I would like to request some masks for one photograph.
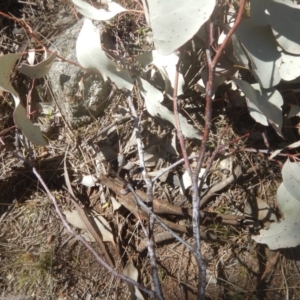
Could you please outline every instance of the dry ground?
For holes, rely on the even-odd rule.
[[[130,299],[129,289],[126,284],[113,276],[97,262],[94,256],[66,230],[57,215],[51,201],[32,173],[30,166],[13,155],[13,151],[21,151],[13,145],[15,133],[13,129],[2,134],[0,184],[0,299]],[[34,149],[37,158],[35,164],[58,202],[62,211],[75,210],[69,194],[65,188],[63,161],[65,154],[69,163],[68,170],[74,188],[83,198],[85,205],[104,216],[112,228],[116,245],[104,243],[120,273],[128,261],[132,261],[139,272],[139,282],[150,288],[152,284],[150,263],[145,251],[140,253],[136,249],[145,236],[136,217],[124,208],[114,211],[110,200],[115,194],[105,186],[86,188],[75,182],[80,174],[95,174],[96,165],[87,142],[99,129],[103,129],[113,121],[113,115],[119,113],[121,107],[128,107],[127,102],[121,94],[115,93],[101,117],[90,125],[70,131],[63,124],[48,140],[47,149]],[[300,299],[299,250],[271,251],[265,246],[257,244],[250,237],[255,229],[245,225],[235,226],[211,222],[204,225],[202,229],[218,235],[224,241],[202,241],[202,251],[207,264],[207,299]],[[230,143],[226,151],[236,164],[242,165],[243,174],[237,181],[216,194],[206,207],[206,211],[221,213],[236,213],[244,209],[245,200],[259,197],[276,209],[276,190],[281,181],[280,169],[276,163],[269,161],[265,154],[248,152],[246,148],[265,148],[263,140],[256,139],[255,134],[246,139],[239,139],[247,132],[260,132],[262,128],[251,120],[246,109],[237,108],[220,115],[225,102],[221,99],[214,103],[214,124],[209,149],[214,149],[220,134],[225,131],[223,143]],[[165,299],[194,299],[198,281],[194,256],[179,243],[172,240],[157,245],[158,269]],[[33,29],[38,23],[40,32],[47,32],[59,11],[64,8],[71,15],[70,22],[76,21],[70,8],[64,1],[33,1],[21,3],[7,0],[0,4],[0,11],[8,12],[19,18],[23,16]],[[129,121],[116,127],[113,133],[97,140],[97,147],[109,147],[117,152],[121,149],[128,160],[137,161],[136,145],[128,146],[133,129],[133,122]],[[166,123],[153,119],[143,110],[142,100],[137,97],[133,100],[142,115],[143,128],[142,137],[146,145],[163,145],[163,141],[171,139],[172,127]],[[154,194],[162,200],[186,208],[191,208],[190,193],[183,197],[179,192],[179,187],[174,184],[176,177],[185,171],[181,165],[172,171],[166,182],[157,182],[154,186]],[[16,44],[12,39],[11,32],[15,26],[14,21],[2,18],[1,53],[15,52]],[[13,126],[11,101],[9,96],[4,94],[0,103],[0,132]],[[178,160],[179,156],[169,154],[161,159],[160,166],[149,167],[149,171],[167,166]],[[190,113],[199,128],[203,123],[203,105]],[[169,221],[188,226],[192,224],[190,218],[165,216]],[[24,100],[30,85],[15,75],[14,84],[24,88]],[[116,156],[108,162],[103,160],[102,166],[105,170],[117,168]],[[266,133],[275,149],[279,140],[272,130],[268,129]],[[204,99],[198,96],[189,99],[186,107],[193,108]],[[137,174],[132,180],[138,189],[146,190]],[[214,170],[208,180],[212,182],[220,180],[221,173]],[[81,138],[78,147],[70,147],[66,153],[67,145],[72,143],[74,137]],[[198,143],[194,141],[187,144],[191,152],[198,149]],[[45,44],[56,38],[54,32],[43,40]],[[183,234],[185,241],[192,242],[190,234]],[[162,230],[157,226],[155,230],[157,236]],[[22,46],[25,41],[20,41],[18,45]],[[24,51],[31,45],[26,44]],[[96,250],[100,252],[97,246],[93,243]]]

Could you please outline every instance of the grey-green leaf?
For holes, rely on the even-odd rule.
[[[270,16],[269,21],[275,37],[279,45],[286,51],[293,54],[300,54],[300,36],[299,32],[300,24],[300,7],[297,1],[275,0],[268,0],[266,8]]]
[[[16,107],[13,114],[13,118],[16,125],[22,132],[27,139],[31,142],[38,145],[42,146],[46,146],[46,142],[44,140],[40,129],[38,126],[34,126],[31,121],[27,118],[25,108],[19,103]]]
[[[269,25],[270,19],[269,21],[269,16],[266,11],[266,8],[268,0],[251,0],[250,11],[250,19],[252,23],[256,26],[265,26]]]
[[[286,188],[283,182],[279,187],[277,191],[277,201],[278,207],[283,216],[282,220],[278,222],[271,223],[267,230],[264,229],[260,230],[260,234],[252,237],[256,242],[260,243],[267,244],[271,250],[294,247],[300,245],[300,222],[299,218],[300,214],[300,204],[298,200],[292,196]]]
[[[300,201],[300,164],[297,162],[291,162],[288,158],[282,169],[282,172],[283,182],[285,186],[289,193],[299,201]]]
[[[10,82],[10,75],[13,67],[17,59],[21,58],[21,54],[8,54],[0,57],[0,63],[1,67],[0,72],[0,87],[5,90],[11,93],[13,97],[15,104],[15,109],[13,115],[14,121],[16,125],[22,132],[26,138],[33,143],[43,146],[46,145],[39,127],[33,125],[31,121],[27,117],[25,108],[20,104],[20,98],[17,92],[13,87]]]
[[[216,0],[188,0],[184,1],[180,0],[146,0],[149,10],[149,16],[150,26],[153,32],[154,43],[156,48],[160,54],[165,55],[170,54],[180,47],[193,37],[199,29],[209,18],[215,6]]]
[[[282,63],[279,70],[281,77],[283,80],[290,81],[295,79],[300,76],[300,55],[293,55],[286,53],[282,52],[281,55],[282,59]]]
[[[231,61],[237,65],[243,66],[247,66],[248,68],[249,61],[247,56],[246,55],[245,51],[242,47],[239,40],[238,39],[235,34],[233,34],[225,50],[226,55]]]
[[[277,45],[271,30],[269,27],[262,27],[254,26],[250,20],[244,19],[240,24],[236,30],[236,34],[239,39],[244,47],[251,61],[251,70],[253,75],[263,88],[270,88],[278,84],[281,79],[279,71],[278,62],[276,61],[281,60],[280,52],[277,49]]]
[[[48,58],[37,64],[32,66],[24,63],[19,67],[19,71],[23,74],[31,78],[43,78],[49,71],[57,55],[56,51],[55,53],[54,51]]]
[[[248,108],[250,114],[255,120],[263,125],[267,126],[269,121],[271,125],[275,130],[279,136],[282,136],[282,127],[283,121],[282,110],[283,100],[281,94],[274,88],[266,90],[262,89],[259,84],[254,84],[250,85],[248,82],[234,78],[233,80],[236,84],[242,91],[245,94]]]
[[[163,78],[165,85],[165,92],[173,97],[173,89],[175,84],[175,80],[176,68],[179,58],[178,56],[173,53],[169,55],[162,55],[156,50],[151,51],[147,51],[142,54],[137,56],[137,60],[145,67],[150,64],[154,65],[158,70]],[[177,95],[183,95],[183,89],[185,82],[182,74],[179,73],[177,88]]]
[[[103,9],[97,9],[88,3],[84,1],[80,0],[72,0],[76,7],[79,12],[86,17],[94,20],[98,20],[105,21],[109,20],[115,16],[119,13],[126,11],[123,7],[118,4],[114,2],[108,1],[107,5],[108,9],[107,10]]]
[[[168,108],[164,106],[160,103],[164,98],[162,93],[147,81],[140,78],[141,93],[145,101],[146,106],[148,113],[154,117],[158,117],[171,122],[175,127],[175,118],[173,113]],[[188,123],[187,119],[183,115],[179,114],[179,119],[183,135],[188,138],[202,139],[202,135],[199,130],[198,130]]]
[[[119,70],[116,65],[112,60],[107,57],[101,46],[100,36],[100,32],[93,24],[91,20],[85,18],[83,26],[77,40],[76,47],[76,52],[77,58],[80,64],[84,67],[95,71],[100,72],[104,79],[110,78],[111,81],[115,83],[118,88],[121,89],[125,88],[131,91],[133,87],[133,81],[128,71],[123,69]]]

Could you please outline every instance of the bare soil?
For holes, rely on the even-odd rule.
[[[6,130],[14,125],[12,117],[13,109],[9,95],[3,93],[0,104],[0,137],[3,142],[0,146],[1,167],[0,176],[0,299],[131,299],[127,284],[116,278],[97,262],[93,254],[79,242],[67,231],[58,217],[51,201],[32,172],[31,166],[19,158],[17,154],[22,152],[22,157],[28,157],[22,146],[18,148],[14,143],[16,133],[14,129]],[[66,155],[73,189],[81,196],[83,205],[101,214],[110,223],[116,244],[106,242],[105,247],[115,264],[115,269],[121,273],[127,262],[133,262],[139,273],[138,281],[149,289],[153,288],[152,273],[147,251],[139,252],[138,247],[145,238],[141,225],[141,221],[124,207],[114,211],[111,199],[117,195],[104,185],[88,188],[75,181],[82,175],[95,173],[96,164],[88,143],[95,133],[111,124],[116,114],[128,107],[125,97],[117,91],[109,101],[102,116],[89,125],[71,130],[62,121],[49,138],[46,149],[35,148],[35,165],[56,199],[62,212],[75,209],[65,185],[63,162]],[[206,299],[226,299],[230,300],[249,299],[300,299],[299,248],[280,251],[270,251],[265,245],[255,244],[250,235],[257,232],[253,224],[230,225],[213,221],[203,223],[202,231],[216,235],[221,239],[208,238],[202,241],[202,252],[207,264]],[[250,118],[246,109],[237,108],[233,111],[220,115],[223,105],[222,99],[214,103],[214,124],[209,147],[214,148],[220,134],[225,130],[224,143],[236,141],[227,148],[225,154],[242,167],[243,173],[241,177],[214,195],[204,209],[208,212],[231,214],[243,211],[247,199],[260,198],[276,210],[276,190],[281,181],[280,167],[275,162],[269,161],[265,154],[250,152],[245,148],[264,148],[264,141],[255,139],[254,134],[247,139],[239,139],[247,132],[261,132],[261,127]],[[156,245],[159,275],[165,299],[196,299],[198,281],[195,257],[182,245],[172,239]],[[71,6],[65,1],[21,1],[5,0],[0,5],[0,11],[24,19],[29,26],[35,30],[42,42],[48,46],[58,33],[77,21]],[[95,143],[99,150],[105,147],[116,153],[122,152],[128,161],[138,161],[136,145],[130,141],[134,126],[130,120],[115,127],[112,132],[100,137]],[[138,110],[143,125],[142,138],[146,145],[159,145],[164,149],[164,141],[171,141],[174,130],[169,124],[152,118],[143,109],[143,100],[135,96],[134,103]],[[154,196],[164,202],[191,209],[191,196],[189,192],[184,196],[180,194],[176,179],[184,173],[184,166],[180,165],[170,172],[167,182],[157,181],[154,186]],[[21,25],[0,15],[1,36],[0,41],[2,54],[27,51],[31,47],[38,47],[30,38],[15,40],[12,33],[15,28],[21,29]],[[13,73],[13,82],[18,88],[25,104],[31,81]],[[160,165],[149,167],[149,171],[165,167],[178,160],[181,156],[169,153],[160,160]],[[199,129],[203,124],[204,104],[194,112],[189,112]],[[179,225],[191,226],[191,218],[165,215],[165,219]],[[100,165],[105,169],[117,171],[117,157],[112,155],[109,161],[103,160]],[[139,173],[130,178],[136,189],[146,190]],[[221,181],[222,175],[219,171],[212,170],[209,179],[213,185]],[[188,113],[191,106],[204,101],[199,95],[187,100],[186,107]],[[143,26],[143,19],[128,19],[124,15],[120,22]],[[272,144],[277,145],[278,139],[272,129],[267,129],[267,135]],[[187,141],[188,150],[197,152],[199,145],[197,141]],[[140,9],[135,1],[118,1],[125,6]],[[67,21],[62,24],[57,24],[57,17],[61,13]],[[192,243],[192,237],[189,233],[180,234],[186,241]],[[156,224],[155,235],[159,235],[163,230]],[[97,252],[102,254],[96,243],[91,243]],[[148,47],[145,41],[136,52]],[[44,86],[45,82],[40,80],[36,85]],[[121,174],[125,179],[129,176],[126,172]]]

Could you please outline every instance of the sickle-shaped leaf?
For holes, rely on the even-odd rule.
[[[38,126],[34,126],[31,121],[27,118],[25,108],[19,103],[16,107],[13,114],[13,118],[16,125],[22,132],[26,138],[33,143],[42,146],[46,146],[46,143],[43,138],[42,134],[39,127]]]
[[[124,275],[137,282],[138,278],[138,271],[135,267],[133,263],[129,261],[124,268],[123,272],[123,276]],[[139,289],[134,286],[130,284],[128,284],[131,296],[131,300],[144,300],[144,298],[142,294],[140,293]]]
[[[14,99],[15,105],[15,109],[13,115],[14,121],[16,125],[22,132],[26,138],[33,143],[42,146],[46,145],[39,127],[33,125],[31,121],[27,117],[26,111],[20,103],[20,99],[18,94],[12,86],[10,82],[10,74],[17,59],[18,59],[22,56],[19,54],[8,54],[0,57],[0,67],[1,65],[0,74],[0,87],[7,91],[11,93]]]
[[[0,87],[9,92],[18,99],[15,99],[15,105],[16,107],[19,103],[19,98],[18,94],[14,88],[12,86],[10,82],[10,75],[13,68],[17,59],[21,58],[21,54],[8,54],[1,57],[0,58],[0,67],[1,65],[0,74]]]
[[[271,89],[265,90],[261,89],[260,84],[254,84],[250,85],[248,82],[234,78],[233,80],[236,84],[242,91],[245,94],[248,108],[250,114],[255,120],[263,125],[268,126],[268,120],[279,136],[282,136],[281,129],[282,129],[283,119],[281,106],[283,105],[283,101],[282,97],[279,92],[275,89]]]
[[[245,49],[251,61],[251,68],[254,78],[260,83],[262,87],[267,89],[276,85],[280,82],[281,78],[279,73],[278,62],[276,61],[281,60],[279,51],[277,49],[277,45],[271,30],[269,27],[262,27],[254,26],[250,20],[244,19],[239,25],[236,30],[236,35],[241,42]]]
[[[83,236],[86,240],[94,242],[96,241],[92,234],[91,233],[87,228],[80,214],[77,210],[72,210],[74,211],[64,211],[64,213],[68,222],[74,226],[84,231],[84,232]],[[98,215],[96,215],[93,211],[89,211],[90,215],[94,219],[95,223],[102,235],[102,240],[108,242],[106,241],[111,242],[115,245],[115,244],[111,228],[108,222],[102,216]]]
[[[45,76],[49,71],[52,65],[55,58],[56,58],[57,54],[56,52],[53,52],[48,58],[41,62],[33,66],[28,65],[23,63],[19,69],[20,72],[25,75],[31,78],[41,78]]]
[[[125,88],[131,91],[133,87],[133,82],[131,76],[127,70],[119,70],[114,62],[106,56],[105,52],[102,50],[100,38],[100,33],[98,29],[94,26],[91,20],[85,18],[83,26],[77,40],[76,46],[76,50],[77,58],[80,64],[85,68],[100,72],[105,81],[108,78],[115,83],[118,88],[121,89]]]
[[[141,93],[145,101],[146,106],[148,113],[154,117],[159,117],[166,120],[170,122],[175,126],[175,119],[174,115],[168,108],[164,106],[160,103],[163,99],[163,94],[146,80],[140,79],[141,89]],[[199,130],[195,129],[191,124],[189,124],[186,118],[179,113],[179,119],[181,127],[182,132],[185,137],[198,139],[202,139],[202,136]]]

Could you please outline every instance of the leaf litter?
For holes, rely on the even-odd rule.
[[[125,271],[128,265],[133,269],[132,273],[136,274],[136,270],[139,270],[140,276],[138,280],[146,277],[151,273],[146,260],[134,259],[134,264],[130,263],[131,256],[126,251],[135,251],[134,243],[131,243],[132,239],[136,242],[144,237],[142,232],[138,227],[137,219],[128,213],[124,213],[124,207],[117,205],[118,201],[106,187],[101,187],[104,192],[99,196],[100,187],[93,184],[94,179],[90,182],[91,177],[86,177],[88,184],[82,185],[75,180],[72,173],[75,169],[79,170],[81,174],[95,174],[97,177],[99,170],[110,168],[107,164],[111,163],[113,169],[115,162],[113,156],[109,159],[107,155],[99,163],[95,161],[94,154],[88,147],[84,147],[81,153],[76,152],[75,148],[68,154],[72,167],[70,167],[72,185],[90,200],[89,204],[94,203],[92,209],[105,218],[101,221],[105,229],[110,228],[110,241],[118,244],[120,239],[127,250],[122,254],[126,257],[122,260]],[[53,276],[57,277],[67,275],[66,271],[68,267],[68,255],[72,254],[71,259],[78,262],[77,268],[74,269],[73,276],[80,281],[82,270],[86,270],[84,265],[91,264],[93,267],[84,275],[88,278],[98,278],[98,280],[91,280],[90,288],[92,296],[99,295],[99,288],[98,284],[102,284],[101,290],[109,296],[111,291],[103,283],[105,280],[110,281],[105,271],[101,271],[101,267],[93,262],[93,259],[88,252],[83,252],[77,244],[70,245],[67,241],[68,235],[62,232],[62,227],[57,224],[55,215],[45,205],[43,212],[38,210],[39,204],[35,203],[31,198],[32,194],[28,199],[25,206],[17,207],[11,216],[4,220],[4,225],[9,226],[10,222],[17,225],[13,220],[15,217],[24,227],[25,230],[21,233],[26,238],[26,230],[30,233],[39,234],[45,245],[31,245],[41,252],[35,258],[42,259],[43,247],[53,247],[53,249],[58,249],[66,269],[61,271],[61,275],[55,271],[56,265],[53,269]],[[155,150],[162,143],[162,139],[169,139],[172,144],[171,148],[175,149],[174,153],[168,152],[167,157],[151,150],[147,159],[151,162],[147,167],[152,175],[156,176],[157,173],[153,173],[156,168],[160,171],[167,170],[167,165],[179,159],[177,150],[178,146],[168,131],[174,129],[170,125],[157,120],[149,119],[149,114],[151,115],[152,107],[146,113],[145,109],[141,119],[143,140],[146,146],[144,150],[147,154],[148,145],[156,145],[151,147]],[[251,286],[244,285],[238,280],[229,280],[233,276],[235,271],[238,275],[242,270],[234,259],[241,259],[249,264],[249,273],[257,268],[256,262],[253,256],[257,252],[253,249],[254,245],[250,243],[247,246],[252,250],[242,252],[235,256],[234,252],[228,245],[218,246],[216,250],[227,254],[221,254],[215,257],[211,252],[211,244],[204,241],[203,244],[204,252],[210,266],[219,266],[221,259],[226,280],[237,286],[244,288],[246,292],[251,290]],[[168,245],[158,245],[158,257],[162,257],[161,262],[163,268],[176,271],[168,276],[162,270],[160,274],[165,286],[166,293],[171,289],[177,293],[180,293],[180,289],[174,279],[177,278],[176,272],[177,270],[183,278],[186,276],[184,270],[174,268],[180,260],[189,274],[193,274],[193,269],[195,266],[193,259],[191,259],[191,265],[187,262],[190,258],[188,253],[182,248],[171,243]],[[126,149],[128,138],[133,130],[131,120],[126,125],[122,125],[117,124],[114,130],[108,135],[99,138],[99,147],[106,147],[111,150],[115,157],[118,152],[122,151],[128,161],[138,161],[134,151],[135,142],[130,145]],[[179,195],[179,190],[176,186],[176,179],[180,178],[184,172],[184,168],[180,166],[168,173],[163,184],[161,182],[155,189],[156,195],[160,195],[165,201],[175,202],[178,206],[182,206],[186,209],[190,208],[189,199],[191,191],[188,187],[185,198]],[[244,205],[241,196],[246,197],[239,183],[231,186],[229,189],[225,188],[222,193],[215,195],[215,201],[211,205],[207,207],[207,211],[215,211],[228,212],[238,214],[237,205]],[[253,186],[258,185],[263,190],[265,186],[273,185],[272,181],[276,182],[275,177],[271,176],[268,180],[263,172],[256,173],[256,179],[250,175],[246,180],[249,180],[247,188],[251,190]],[[200,122],[194,117],[193,122],[189,121],[182,121],[186,137],[192,139],[199,139],[202,135],[194,125]],[[112,119],[106,116],[101,117],[101,124],[97,123],[93,124],[87,129],[77,132],[84,137],[84,141],[92,135],[92,130],[110,123]],[[259,165],[266,172],[274,167],[267,164],[266,166],[254,155],[244,156],[240,155],[240,160],[247,165],[249,164]],[[114,79],[114,74],[119,74],[119,70],[116,64],[111,64],[109,60],[107,71],[97,67],[97,71],[103,74],[118,86],[118,81]],[[244,243],[245,234],[235,234],[229,230],[224,232],[225,229],[217,226],[212,230],[223,235],[227,235],[237,243]],[[73,206],[69,201],[69,195],[62,190],[58,190],[57,198],[60,199],[62,207],[67,208],[66,212],[75,211]],[[56,140],[48,141],[52,148],[52,157],[65,152],[65,144]],[[117,110],[117,106],[120,102],[126,107],[127,104],[119,97],[114,97],[112,103],[109,104],[108,111],[112,116]],[[77,297],[75,295],[80,295],[80,288],[83,284],[73,285],[63,296]],[[133,168],[132,174],[122,174],[122,177],[130,176],[137,184],[141,184],[141,179],[139,173]],[[213,170],[208,176],[209,182],[225,176],[218,170]],[[133,89],[132,80],[128,77],[119,83],[120,87],[124,87],[128,89]],[[216,135],[210,142],[214,144],[225,126],[220,118],[217,130]],[[5,241],[6,245],[11,249],[16,250],[25,249],[25,242],[21,241],[13,246]],[[208,291],[220,295],[222,291],[216,291],[216,287],[214,281],[209,281]],[[96,200],[95,199],[108,196],[115,204],[110,206],[110,200],[104,205]],[[99,34],[98,45],[94,48],[103,54],[104,64],[106,55],[102,49]],[[165,117],[164,109],[160,106],[153,114],[160,118],[160,109],[163,111],[163,119],[171,119],[171,117]],[[126,285],[119,285],[115,284],[114,287],[119,289],[119,294],[123,290],[125,295],[128,291]],[[290,234],[286,236],[287,239],[293,237],[294,230],[292,222],[287,222],[287,226],[290,226]],[[45,223],[50,227],[46,231],[48,236],[44,236],[37,232],[44,232],[44,226],[36,226]],[[193,153],[191,149],[196,148],[196,141],[189,141],[189,153]],[[193,102],[188,99],[186,107],[187,110],[193,111]],[[90,62],[82,62],[88,68],[95,67],[94,61]],[[30,261],[32,254],[29,249],[29,253],[22,255],[22,259],[26,258]],[[165,158],[161,167],[157,164],[158,160],[156,156]],[[41,204],[45,199],[42,193],[36,192],[36,197],[41,199]],[[283,214],[289,213],[282,204],[278,204]],[[231,140],[237,138],[237,133],[230,132],[233,135],[225,137]],[[143,102],[141,99],[136,102],[142,110],[144,109]],[[239,130],[244,129],[247,125],[245,121],[240,123]],[[263,195],[262,199],[270,198],[272,207],[272,198],[275,195]],[[268,242],[271,247],[278,246],[277,241]],[[59,285],[54,288],[54,294],[59,295]],[[110,246],[107,246],[114,255],[114,258],[119,257]],[[55,233],[58,239],[54,238],[54,242],[52,242],[51,231]],[[6,170],[14,159],[10,158],[6,164]],[[81,51],[90,51],[94,46],[88,46]],[[12,238],[12,233],[5,232],[5,237]],[[7,273],[7,279],[18,276]],[[162,105],[163,98],[160,94],[158,103]],[[278,223],[271,223],[269,228],[273,233],[273,226]],[[162,51],[169,51],[166,46],[162,44]],[[254,279],[248,274],[246,274],[249,282]],[[233,199],[236,205],[234,205],[227,199]],[[189,222],[189,220],[179,220],[180,223]],[[178,253],[174,251],[172,247],[178,247]],[[26,274],[27,270],[24,266],[22,274]],[[281,125],[278,125],[278,133],[281,132]],[[68,140],[68,135],[64,133],[64,139]],[[18,210],[22,212],[22,217],[18,216]],[[285,217],[279,222],[285,224]],[[65,246],[75,247],[74,251]],[[60,183],[61,174],[56,180]],[[66,244],[59,242],[59,240],[65,240]],[[159,228],[156,228],[156,234],[159,234]],[[267,252],[268,257],[271,258],[272,254]],[[209,274],[215,274],[215,272],[209,270]],[[252,123],[248,121],[251,126],[258,126]],[[82,41],[87,45],[88,39]],[[266,126],[271,118],[267,118]],[[235,266],[231,268],[229,273],[229,268],[232,264]],[[13,283],[11,283],[11,291],[13,291]],[[52,178],[52,176],[46,175],[46,178]],[[167,108],[170,113],[173,113],[171,109]],[[49,280],[46,276],[42,280]],[[92,37],[91,30],[88,35]],[[159,40],[154,42],[159,45]],[[165,258],[165,253],[170,256]],[[161,89],[157,89],[161,95]],[[77,257],[75,253],[81,253]],[[55,261],[59,257],[53,257]],[[100,33],[97,28],[97,35]],[[107,224],[104,220],[110,221]],[[91,25],[90,29],[95,29]],[[293,212],[292,217],[297,212]],[[227,120],[230,122],[229,115]],[[45,169],[49,168],[47,164]],[[144,269],[140,267],[143,264]],[[290,220],[294,220],[294,216]],[[5,256],[8,255],[5,251]],[[280,245],[285,241],[283,240]]]

